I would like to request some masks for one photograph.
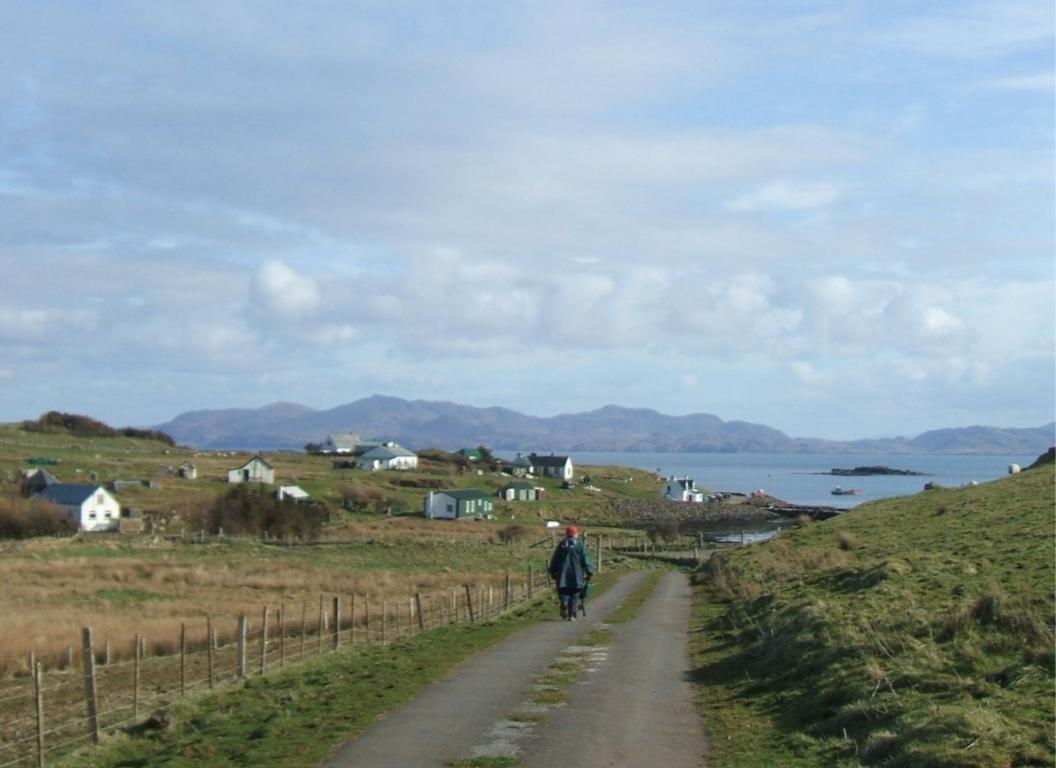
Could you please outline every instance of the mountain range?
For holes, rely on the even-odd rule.
[[[481,445],[497,450],[672,452],[920,453],[1042,453],[1054,443],[1055,422],[1035,428],[1007,428],[976,426],[928,431],[917,436],[843,441],[788,436],[775,428],[743,421],[725,421],[711,414],[665,415],[654,410],[610,405],[588,412],[538,417],[499,407],[480,408],[448,402],[405,399],[376,395],[322,411],[285,401],[253,409],[217,409],[186,412],[157,427],[182,444],[200,448],[257,450],[272,449],[301,449],[306,443],[323,441],[328,433],[353,432],[366,439],[394,440],[410,449],[439,448],[450,450]]]

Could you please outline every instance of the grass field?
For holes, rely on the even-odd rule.
[[[83,535],[70,539],[37,539],[0,543],[0,608],[6,620],[0,630],[0,673],[21,671],[31,650],[48,664],[61,664],[69,646],[76,646],[82,626],[91,625],[100,641],[109,640],[118,658],[129,655],[135,633],[146,635],[149,645],[171,646],[183,622],[201,623],[207,614],[231,622],[240,613],[256,614],[264,606],[314,604],[320,593],[357,594],[374,601],[470,585],[499,586],[508,572],[524,575],[528,567],[542,568],[552,533],[543,523],[550,518],[580,524],[603,520],[610,498],[656,492],[657,481],[647,473],[619,468],[588,468],[600,490],[562,489],[556,480],[539,478],[533,482],[546,487],[550,500],[544,503],[497,502],[495,520],[429,521],[416,514],[429,487],[476,487],[492,493],[511,479],[497,474],[458,473],[454,466],[430,461],[418,472],[368,472],[333,468],[331,458],[297,453],[266,454],[280,484],[297,484],[329,505],[334,514],[323,532],[324,544],[286,547],[251,539],[196,542],[190,520],[230,489],[225,472],[247,460],[249,454],[189,451],[148,440],[125,438],[87,438],[25,432],[12,425],[0,425],[0,475],[9,496],[17,494],[16,476],[30,458],[47,457],[60,463],[45,467],[62,482],[152,480],[157,488],[137,488],[115,494],[122,505],[142,508],[147,523],[160,535]],[[374,489],[392,514],[341,510],[342,493],[349,485]],[[171,470],[188,459],[197,466],[199,480],[179,479]]]
[[[805,525],[767,544],[715,556],[699,575],[699,598],[694,625],[694,642],[702,708],[708,721],[715,764],[730,768],[754,766],[1050,766],[1054,764],[1054,472],[1050,465],[978,487],[935,491],[864,505],[832,521]]]

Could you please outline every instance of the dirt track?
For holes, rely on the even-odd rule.
[[[642,582],[642,574],[630,575],[591,604],[589,618],[572,623],[551,620],[525,630],[460,665],[449,677],[429,687],[417,699],[384,717],[356,739],[345,744],[327,765],[331,768],[410,768],[449,765],[452,761],[479,756],[509,756],[528,768],[568,764],[582,768],[656,766],[694,768],[704,764],[703,728],[694,709],[686,644],[689,614],[689,588],[684,574],[667,573],[633,622],[611,626],[611,643],[598,647],[579,646],[576,641],[603,623],[604,617]],[[566,703],[548,707],[532,701],[539,696],[534,683],[556,659],[578,662],[585,670],[578,682],[560,691]]]

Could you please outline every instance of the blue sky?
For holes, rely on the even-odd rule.
[[[0,420],[18,420],[55,408],[91,414],[114,424],[154,424],[189,409],[261,405],[281,399],[325,408],[375,393],[513,408],[541,416],[614,404],[763,422],[794,435],[840,438],[912,434],[949,425],[1037,426],[1053,419],[1056,406],[1054,231],[1054,21],[1051,3],[989,2],[329,3],[6,3],[0,22]]]

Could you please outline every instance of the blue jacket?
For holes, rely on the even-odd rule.
[[[549,564],[549,574],[556,581],[559,588],[583,589],[588,578],[593,575],[594,570],[587,551],[581,540],[576,537],[566,537],[557,546]]]

